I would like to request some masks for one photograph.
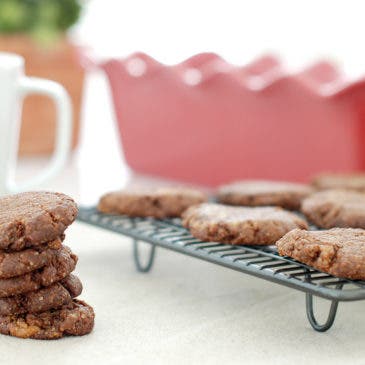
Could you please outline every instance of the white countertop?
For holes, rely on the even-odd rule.
[[[23,340],[5,336],[0,336],[1,363],[22,364],[128,364],[132,363],[193,364],[232,364],[236,363],[253,364],[267,363],[272,364],[365,364],[365,329],[364,302],[340,303],[337,318],[332,329],[325,333],[317,333],[310,327],[305,314],[305,297],[303,293],[169,251],[158,249],[153,269],[147,274],[138,273],[133,267],[131,240],[77,222],[67,232],[66,243],[80,256],[76,271],[84,283],[84,293],[80,296],[94,306],[96,314],[96,324],[93,332],[88,336],[49,341]],[[127,181],[129,174],[120,156],[113,132],[112,114],[104,109],[105,101],[99,96],[93,111],[84,116],[88,126],[88,135],[84,136],[81,150],[73,159],[60,177],[45,188],[67,192],[83,203],[93,203],[101,192],[121,185]],[[27,159],[20,162],[20,178],[30,174],[44,161],[37,159]],[[330,305],[327,301],[319,300],[319,312],[323,315]],[[104,83],[98,75],[93,82]],[[111,162],[104,164],[106,155]],[[102,134],[96,131],[102,127]]]
[[[341,303],[335,325],[326,333],[316,333],[309,325],[305,315],[304,294],[293,290],[169,251],[158,248],[154,267],[149,274],[137,273],[133,265],[132,248],[129,239],[76,222],[69,230],[66,241],[80,257],[76,272],[84,282],[84,291],[81,297],[93,305],[96,313],[96,326],[89,336],[50,341],[22,340],[1,335],[0,346],[2,363],[24,364],[32,359],[31,364],[128,364],[132,363],[187,364],[239,364],[338,364],[342,363],[364,364],[364,336],[365,320],[363,302]],[[328,308],[327,302],[320,300],[320,309]]]

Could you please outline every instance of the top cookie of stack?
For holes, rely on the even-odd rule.
[[[78,211],[76,204],[71,198],[61,193],[41,192],[28,192],[5,197],[0,199],[0,249],[5,250],[19,251],[31,247],[37,247],[43,244],[62,239],[63,234],[66,229],[76,218]]]
[[[90,332],[93,326],[94,316],[92,308],[85,303],[75,299],[82,291],[82,285],[79,279],[70,273],[75,269],[77,258],[68,247],[62,245],[65,230],[76,218],[78,211],[76,203],[69,197],[61,193],[41,192],[28,192],[0,198],[0,333],[26,338],[49,339],[59,338],[65,335],[82,335]]]

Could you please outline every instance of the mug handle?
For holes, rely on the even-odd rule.
[[[19,91],[22,97],[32,93],[48,96],[53,100],[56,106],[57,116],[55,146],[53,154],[47,166],[39,174],[23,184],[17,184],[12,180],[8,181],[8,190],[13,193],[31,189],[47,181],[56,175],[62,168],[65,164],[70,151],[72,132],[72,115],[71,102],[68,94],[64,87],[54,81],[33,77],[25,77],[20,80]]]

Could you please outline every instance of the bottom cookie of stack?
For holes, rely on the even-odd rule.
[[[94,324],[94,312],[91,306],[80,300],[74,299],[73,301],[56,310],[51,310],[40,313],[28,313],[24,314],[0,315],[0,333],[17,337],[48,340],[60,338],[64,336],[81,336],[90,333]]]

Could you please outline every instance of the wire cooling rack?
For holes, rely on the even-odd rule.
[[[203,242],[191,236],[188,230],[182,227],[180,219],[131,218],[119,215],[109,215],[100,213],[94,208],[80,208],[78,220],[107,230],[119,233],[132,238],[134,247],[134,259],[137,269],[141,272],[148,272],[152,267],[154,260],[156,247],[158,246],[188,255],[285,286],[305,292],[306,298],[306,309],[308,320],[315,330],[323,332],[329,329],[334,322],[339,301],[352,301],[365,299],[365,282],[341,279],[314,269],[291,258],[279,256],[274,246],[235,246],[213,242]],[[327,320],[323,324],[319,324],[315,318],[313,304],[313,295],[331,300],[331,303]],[[145,265],[141,263],[138,245],[140,240],[151,244],[151,249]]]

